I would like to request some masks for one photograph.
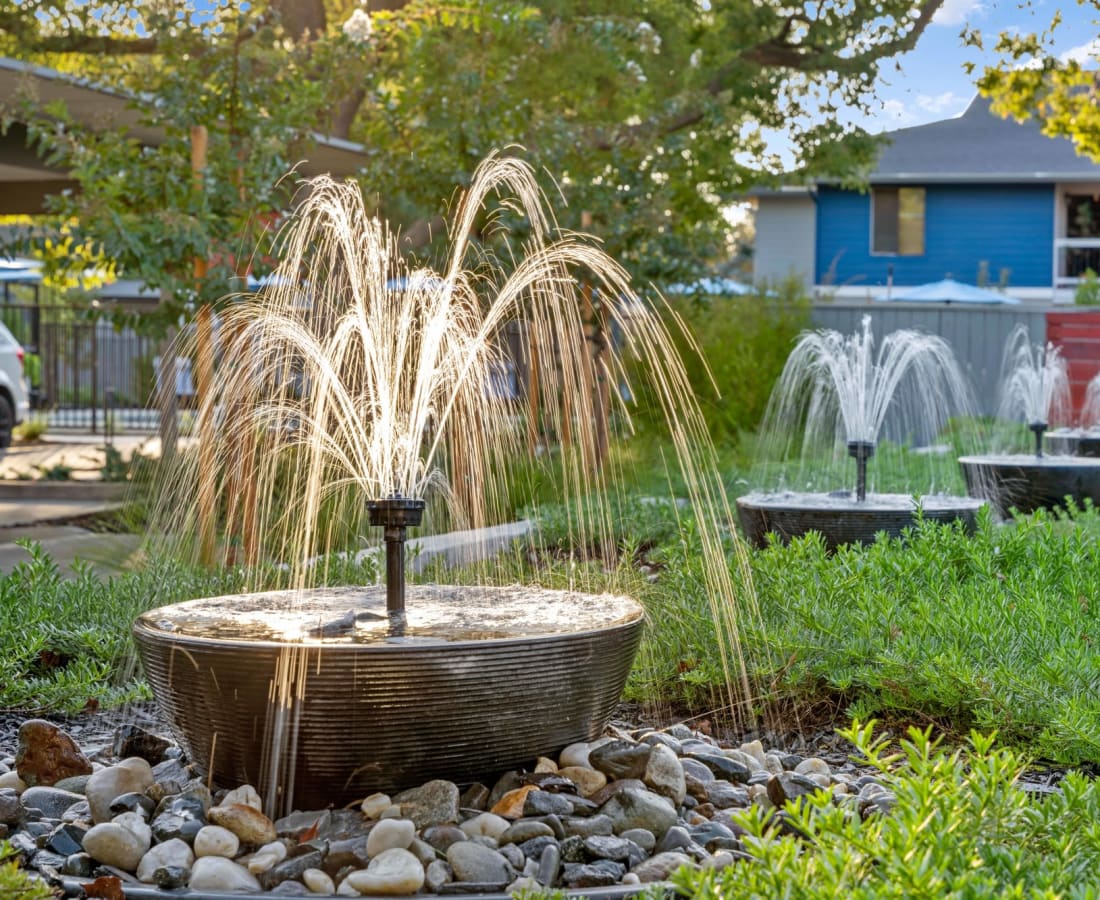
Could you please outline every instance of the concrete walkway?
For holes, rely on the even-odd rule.
[[[83,434],[47,434],[39,441],[29,444],[16,444],[0,454],[0,572],[9,574],[16,565],[29,559],[29,552],[16,542],[25,540],[39,542],[65,575],[71,575],[74,562],[81,560],[92,565],[96,572],[106,577],[119,573],[131,565],[139,551],[141,535],[96,533],[72,523],[87,517],[120,508],[125,502],[125,485],[104,484],[98,480],[105,458],[101,437]],[[122,435],[115,438],[114,446],[127,461],[135,452],[159,456],[159,441],[147,436]],[[40,481],[43,471],[62,465],[72,470],[69,481]]]

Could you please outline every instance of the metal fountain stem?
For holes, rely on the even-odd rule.
[[[386,550],[386,593],[387,611],[392,626],[403,627],[405,623],[405,545],[407,528],[420,525],[426,502],[422,499],[408,498],[395,494],[386,498],[368,501],[369,522],[371,526],[382,527]]]
[[[1035,437],[1036,457],[1041,459],[1043,456],[1042,445],[1044,432],[1047,428],[1047,422],[1034,422],[1029,424],[1029,428],[1033,433]]]
[[[847,443],[848,454],[856,460],[857,471],[856,500],[861,503],[866,500],[866,476],[867,460],[874,455],[875,443],[871,441],[852,440]]]

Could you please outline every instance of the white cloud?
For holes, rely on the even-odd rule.
[[[963,24],[971,17],[983,11],[984,6],[981,0],[946,0],[933,16],[932,25],[957,26]]]
[[[1100,38],[1094,38],[1086,43],[1072,48],[1060,54],[1059,59],[1062,63],[1076,62],[1084,66],[1095,63],[1100,54]]]
[[[969,99],[949,90],[937,95],[921,95],[916,98],[916,102],[920,109],[929,113],[942,116],[950,116],[959,113],[967,106]]]

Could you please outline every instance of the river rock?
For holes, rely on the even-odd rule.
[[[244,845],[261,846],[276,840],[277,834],[274,824],[266,815],[250,806],[244,804],[234,803],[234,804],[211,807],[207,812],[207,818],[210,823],[226,828],[235,834]]]
[[[546,836],[554,837],[554,831],[551,826],[542,821],[527,819],[521,819],[510,826],[504,833],[500,835],[498,841],[500,845],[519,844],[537,837]]]
[[[100,863],[129,871],[134,871],[149,848],[149,843],[129,828],[114,822],[107,822],[95,825],[85,834],[83,842],[84,851]]]
[[[607,783],[607,776],[598,770],[586,767],[572,766],[557,770],[558,774],[567,778],[575,784],[580,795],[585,798],[589,798],[604,787]]]
[[[659,743],[652,747],[642,778],[645,784],[655,792],[670,799],[677,807],[683,802],[686,795],[686,785],[684,771],[679,759],[671,749]]]
[[[676,810],[668,799],[649,791],[629,788],[615,794],[600,808],[600,813],[611,818],[614,833],[619,835],[623,831],[634,828],[642,828],[653,833],[658,839],[677,822]]]
[[[464,822],[459,826],[464,833],[470,837],[486,836],[496,840],[511,826],[508,819],[494,813],[482,813]]]
[[[429,864],[425,871],[425,886],[427,890],[433,893],[438,893],[443,885],[453,882],[453,873],[450,867],[445,861],[437,859]]]
[[[505,793],[491,808],[491,813],[508,819],[517,819],[523,817],[526,798],[529,794],[538,790],[537,786],[528,784]]]
[[[92,765],[73,739],[56,725],[41,719],[29,719],[21,724],[18,733],[18,744],[15,756],[15,769],[20,779],[28,786],[51,786],[61,779],[77,775],[86,775],[92,773]]]
[[[0,789],[14,789],[18,794],[27,789],[27,785],[19,776],[17,772],[13,771],[0,774]]]
[[[592,768],[590,761],[590,752],[593,745],[589,742],[577,742],[567,746],[561,751],[558,761],[559,769],[570,767],[577,767]]]
[[[220,799],[219,806],[227,806],[238,804],[248,806],[258,811],[262,811],[262,801],[258,793],[253,786],[245,784],[229,791]]]
[[[667,880],[672,873],[682,866],[692,864],[691,858],[681,852],[664,852],[656,855],[634,866],[631,871],[638,879],[640,883],[650,883]]]
[[[406,850],[416,837],[416,826],[412,820],[406,819],[385,819],[377,823],[371,830],[367,838],[367,853],[372,859],[387,850],[395,848]]]
[[[645,829],[636,828],[623,831],[619,837],[630,841],[639,847],[646,853],[651,853],[654,849],[656,845],[656,839],[653,833]]]
[[[373,821],[380,819],[383,813],[393,805],[393,802],[389,795],[382,793],[375,793],[368,796],[362,801],[360,809],[366,819]]]
[[[724,809],[734,807],[747,807],[749,803],[749,796],[748,789],[723,780],[716,780],[706,785],[705,794],[706,802],[712,804],[715,809]]]
[[[434,826],[423,831],[422,838],[435,851],[444,853],[449,846],[457,841],[466,840],[468,836],[467,832],[457,826],[446,825],[442,826]],[[506,820],[500,820],[506,824]]]
[[[195,861],[195,856],[191,848],[184,841],[176,839],[155,845],[145,853],[137,867],[136,875],[139,881],[151,883],[156,869],[163,867],[178,867],[184,869],[190,869]]]
[[[401,792],[393,797],[394,804],[400,807],[402,816],[413,821],[417,829],[437,825],[457,823],[459,817],[458,804],[460,793],[456,785],[450,781],[434,780],[415,788]]]
[[[768,799],[777,807],[782,807],[786,802],[800,799],[802,797],[814,794],[822,788],[808,776],[798,774],[790,771],[785,771],[779,775],[771,776],[766,787]]]
[[[589,753],[589,763],[592,768],[602,772],[611,780],[618,780],[630,778],[640,779],[645,772],[648,760],[654,748],[648,744],[641,744],[623,740],[614,740],[592,749]]]
[[[566,836],[573,836],[586,837],[596,835],[611,835],[614,831],[614,825],[611,819],[605,815],[599,814],[588,817],[568,817],[562,820],[563,830]]]
[[[114,735],[112,749],[115,758],[122,759],[137,757],[144,759],[153,767],[163,760],[166,752],[171,746],[170,742],[162,737],[146,730],[135,724],[125,724],[117,728]]]
[[[456,881],[488,883],[507,883],[513,876],[510,865],[500,852],[470,841],[453,844],[447,851],[447,861],[451,867]]]
[[[387,896],[403,896],[415,893],[424,884],[425,872],[419,861],[405,849],[392,848],[382,852],[379,856],[373,858],[366,869],[350,873],[344,880],[361,894]]]
[[[239,859],[238,863],[245,866],[253,874],[258,876],[268,871],[286,859],[288,851],[286,845],[277,840],[264,845],[248,857]]]
[[[571,815],[574,811],[574,804],[568,795],[554,793],[542,789],[533,791],[524,796],[523,817],[554,815],[563,816]]]
[[[20,794],[12,789],[0,789],[0,824],[11,826],[17,825],[24,819],[26,811]],[[55,790],[51,788],[29,788],[24,794],[34,791],[42,792],[42,800],[37,804],[32,802],[30,806],[41,810],[45,816],[47,812],[41,808]],[[54,816],[49,814],[48,818],[60,818],[61,813],[73,802],[77,802],[80,798],[76,795],[70,795],[66,792],[59,792],[63,797],[72,796],[77,799],[69,802],[62,806],[58,803],[49,803],[51,810],[57,810],[61,806]],[[34,800],[36,796],[32,795],[30,799]]]
[[[226,892],[255,892],[261,890],[261,886],[257,878],[242,866],[228,859],[218,856],[205,856],[195,860],[187,886],[193,891]]]
[[[115,765],[93,772],[86,785],[85,794],[94,822],[99,823],[108,821],[111,817],[110,805],[119,795],[133,792],[142,793],[154,783],[152,771],[147,761],[138,757],[133,757],[123,760]]]
[[[301,876],[302,883],[314,894],[330,895],[335,893],[336,888],[335,884],[330,876],[320,868],[312,868],[303,872]]]
[[[240,848],[240,839],[230,830],[221,826],[213,825],[205,825],[194,835],[194,853],[196,857],[217,856],[231,859],[236,856]]]

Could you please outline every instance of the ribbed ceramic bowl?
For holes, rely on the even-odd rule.
[[[986,498],[1003,514],[1013,508],[1025,514],[1040,508],[1064,507],[1067,495],[1080,505],[1086,498],[1100,505],[1100,458],[1084,456],[1044,456],[1040,458],[1030,455],[1021,454],[1000,456],[972,456],[959,458],[970,496]]]
[[[843,544],[871,544],[881,531],[896,538],[906,528],[913,525],[917,517],[917,506],[909,495],[870,495],[865,503],[857,503],[847,492],[843,496],[778,492],[745,495],[737,500],[739,519],[746,538],[754,547],[767,547],[767,535],[773,532],[784,544],[813,530],[821,534],[829,551]],[[943,522],[962,521],[968,533],[974,530],[978,510],[984,505],[983,501],[965,497],[934,496],[922,498],[922,512],[925,519]]]
[[[407,591],[408,623],[403,636],[394,635],[386,619],[384,587],[313,591],[301,596],[282,591],[189,601],[144,613],[134,625],[134,636],[156,700],[188,754],[221,784],[253,783],[274,813],[344,804],[374,791],[390,791],[439,777],[458,782],[483,779],[602,732],[621,694],[641,636],[643,609],[630,598],[525,588],[416,586]]]

